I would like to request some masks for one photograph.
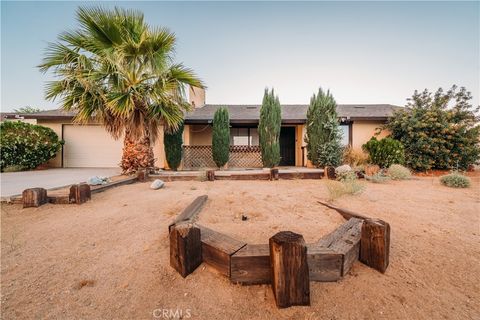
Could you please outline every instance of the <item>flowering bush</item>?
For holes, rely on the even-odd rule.
[[[14,166],[18,168],[28,169],[32,169],[54,157],[61,147],[64,141],[59,141],[58,137],[52,129],[38,125],[34,125],[17,121],[6,121],[0,124],[0,167],[2,171],[6,168]]]

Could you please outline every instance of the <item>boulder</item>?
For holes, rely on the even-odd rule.
[[[153,181],[150,187],[151,189],[156,190],[164,187],[165,182],[159,179],[157,179]]]
[[[87,184],[90,185],[100,185],[108,183],[108,179],[107,177],[93,176],[89,178],[88,177]]]

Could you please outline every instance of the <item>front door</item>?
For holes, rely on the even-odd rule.
[[[280,163],[281,166],[295,166],[295,127],[281,127],[280,138],[280,154],[281,158]]]

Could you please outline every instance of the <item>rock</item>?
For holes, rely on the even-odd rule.
[[[105,177],[93,176],[89,178],[88,177],[87,184],[92,185],[99,185],[106,184],[108,182],[108,178]]]
[[[156,190],[162,188],[163,188],[165,183],[161,180],[159,179],[157,179],[153,181],[150,187],[151,189]]]
[[[244,215],[243,214],[241,218],[243,222],[244,221],[248,220],[248,217]]]

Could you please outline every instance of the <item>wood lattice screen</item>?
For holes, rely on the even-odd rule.
[[[212,157],[212,145],[199,145],[191,146],[185,145],[183,148],[183,169],[217,168]],[[228,168],[261,168],[262,166],[260,147],[258,146],[230,146],[230,154],[228,164]]]

